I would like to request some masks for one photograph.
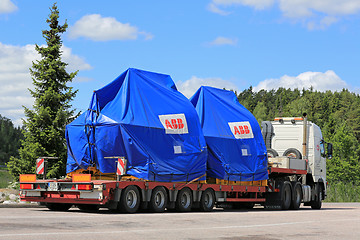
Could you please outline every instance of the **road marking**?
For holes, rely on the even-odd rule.
[[[246,225],[224,226],[220,227],[216,226],[208,227],[176,228],[168,229],[170,228],[150,229],[136,229],[130,230],[108,231],[102,231],[88,232],[90,231],[82,232],[75,231],[67,232],[63,232],[33,233],[26,233],[4,234],[0,234],[0,237],[28,236],[42,236],[59,235],[59,234],[63,235],[86,234],[108,234],[131,233],[136,233],[143,232],[141,233],[152,232],[177,231],[182,231],[182,232],[186,231],[195,230],[217,230],[222,229],[245,228],[250,228],[269,227],[289,225],[307,224],[318,223],[320,221],[302,221],[298,222],[290,222],[280,223],[264,224]],[[352,218],[350,219],[344,219],[322,220],[321,223],[322,224],[325,222],[353,221],[358,221],[358,218]]]

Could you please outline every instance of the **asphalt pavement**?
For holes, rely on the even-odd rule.
[[[84,239],[88,240],[97,239],[126,239],[130,240],[139,239],[245,239],[257,240],[262,239],[270,240],[285,239],[324,239],[328,240],[335,239],[360,239],[360,203],[324,203],[322,210],[313,210],[308,207],[303,207],[297,211],[266,210],[260,207],[249,210],[230,210],[216,209],[211,213],[193,212],[187,213],[167,212],[159,214],[149,213],[123,214],[109,212],[105,209],[101,209],[98,213],[89,213],[81,212],[75,207],[66,212],[56,212],[50,211],[45,208],[0,208],[0,239],[35,239],[60,240]]]

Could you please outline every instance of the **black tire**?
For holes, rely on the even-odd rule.
[[[138,190],[137,187],[133,186],[128,186],[122,191],[118,208],[119,208],[120,211],[126,213],[135,213],[139,209],[140,203],[140,195]]]
[[[293,183],[292,184],[292,198],[291,202],[290,209],[297,210],[300,208],[301,203],[303,196],[302,191],[302,187],[300,183],[299,182],[295,182]]]
[[[286,150],[283,154],[283,156],[284,156],[297,159],[302,159],[302,155],[299,150],[298,150],[294,148],[290,148]]]
[[[292,194],[291,185],[289,181],[284,181],[282,185],[280,192],[281,190],[281,205],[280,205],[282,210],[287,210],[289,209],[291,204]]]
[[[175,205],[176,210],[180,212],[187,212],[191,211],[193,200],[193,198],[191,190],[188,188],[184,188],[180,190],[177,196],[177,199]]]
[[[206,212],[209,212],[213,210],[215,202],[215,196],[213,190],[208,188],[202,193],[200,201],[200,207],[199,205],[200,211]]]
[[[161,213],[159,212],[164,212],[167,205],[168,198],[167,193],[164,187],[157,187],[153,189],[152,192],[149,204],[149,210],[152,212]]]
[[[321,209],[322,205],[323,192],[322,187],[320,184],[316,184],[315,187],[315,192],[316,192],[315,196],[315,200],[311,202],[311,208],[314,209]]]
[[[55,203],[46,203],[45,205],[49,210],[54,211],[65,211],[69,210],[72,206],[72,204]]]
[[[99,211],[99,207],[98,205],[90,204],[80,204],[76,206],[81,210],[79,211],[88,212],[97,212]]]
[[[268,158],[274,158],[278,156],[279,156],[276,150],[270,148],[268,149],[267,150],[267,154]]]

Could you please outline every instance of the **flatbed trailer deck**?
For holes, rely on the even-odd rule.
[[[266,204],[269,193],[277,194],[278,203],[281,207],[281,201],[288,201],[288,199],[282,199],[282,191],[281,186],[276,179],[286,178],[290,176],[303,176],[307,174],[306,170],[289,169],[274,167],[268,167],[269,179],[266,186],[257,186],[253,185],[249,182],[233,184],[229,182],[226,184],[218,184],[199,182],[156,182],[137,179],[117,180],[91,180],[91,174],[82,174],[74,175],[72,179],[56,180],[36,180],[36,175],[21,175],[20,182],[20,197],[22,201],[37,202],[43,203],[53,210],[68,210],[73,204],[84,210],[95,209],[102,207],[125,212],[135,212],[140,208],[145,209],[149,209],[155,212],[162,212],[166,208],[171,209],[175,208],[179,211],[189,211],[193,208],[199,209],[205,211],[211,211],[214,205],[221,206],[235,204],[249,203],[251,207],[254,203]]]

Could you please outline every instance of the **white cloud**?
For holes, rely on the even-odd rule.
[[[216,38],[216,39],[209,43],[209,45],[237,45],[237,41],[239,40],[236,39],[228,38],[220,36]]]
[[[211,3],[208,4],[207,9],[212,12],[214,13],[218,13],[217,14],[225,16],[230,14],[231,12],[226,11],[219,8],[216,4],[211,2]]]
[[[40,57],[35,50],[35,46],[33,45],[17,46],[4,44],[0,42],[0,86],[1,84],[0,93],[0,114],[11,119],[15,125],[21,125],[22,123],[21,118],[24,118],[23,106],[31,107],[33,103],[33,99],[29,93],[28,88],[32,88],[32,80],[28,70],[32,65],[32,61],[39,60]],[[71,49],[65,46],[62,48],[63,54],[63,61],[69,63],[67,69],[68,71],[81,70],[86,70],[91,69],[91,66],[79,56],[72,54]]]
[[[311,30],[316,29],[323,29],[338,21],[341,17],[349,15],[360,13],[360,0],[286,0],[212,0],[209,5],[212,4],[215,8],[219,9],[219,7],[228,7],[234,5],[241,5],[255,8],[257,10],[262,10],[275,5],[278,6],[284,17],[296,22],[296,21],[305,22],[306,26]]]
[[[230,90],[237,90],[237,88],[232,82],[218,78],[201,78],[194,76],[191,77],[191,78],[183,82],[179,80],[176,84],[176,85],[179,91],[189,98],[202,86],[208,86],[215,87],[223,89],[224,88]]]
[[[89,15],[85,15],[72,26],[69,29],[69,38],[75,39],[81,37],[87,38],[96,41],[122,40],[136,40],[139,35],[143,35],[146,40],[150,40],[154,37],[152,34],[143,31],[139,32],[138,28],[127,23],[122,23],[118,21],[112,17],[103,17],[99,14],[93,14]]]
[[[62,52],[62,58],[64,62],[68,63],[67,70],[73,72],[73,71],[82,70],[91,70],[92,68],[93,67],[84,60],[84,59],[77,55],[73,54],[72,53],[72,49],[65,46],[62,46],[61,52],[62,50],[63,54]]]
[[[10,0],[1,0],[0,3],[0,14],[6,13],[10,13],[16,11],[18,9],[16,5]]]
[[[262,89],[269,90],[273,89],[277,89],[281,87],[295,89],[295,88],[302,89],[308,89],[312,86],[314,90],[323,91],[329,90],[334,91],[349,87],[333,70],[329,70],[324,73],[320,72],[306,72],[302,73],[297,76],[291,76],[285,75],[278,79],[267,79],[261,82],[257,86],[253,87],[254,91],[258,91]]]

